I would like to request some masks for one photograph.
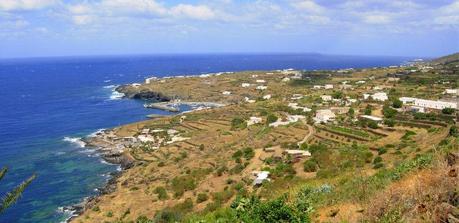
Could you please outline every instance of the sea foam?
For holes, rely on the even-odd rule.
[[[76,137],[64,137],[63,141],[65,141],[76,145],[82,148],[83,148],[87,145],[86,144],[85,142],[80,139],[82,138]]]

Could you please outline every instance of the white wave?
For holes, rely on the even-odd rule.
[[[82,148],[84,148],[86,145],[87,144],[80,139],[82,138],[76,137],[64,137],[63,141],[65,141],[76,145]]]
[[[123,93],[119,93],[121,92],[114,91],[110,97],[110,100],[117,100],[121,99],[126,95]]]
[[[114,89],[120,85],[106,85],[108,86],[103,86],[103,88],[108,89]]]
[[[103,129],[98,129],[98,130],[88,135],[88,137],[95,137],[99,134],[103,133],[106,129],[105,129],[101,128]]]
[[[104,80],[105,83],[107,83],[111,82],[111,80]]]

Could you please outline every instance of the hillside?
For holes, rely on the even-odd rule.
[[[396,105],[399,97],[416,97],[436,100],[446,96],[442,93],[456,83],[457,75],[442,75],[441,71],[449,71],[450,67],[432,68],[427,72],[417,71],[424,67],[422,63],[418,69],[402,67],[321,71],[256,71],[158,79],[148,83],[120,88],[134,98],[139,92],[155,99],[161,94],[161,99],[178,98],[182,101],[171,101],[169,105],[186,102],[219,102],[227,106],[209,109],[201,107],[194,111],[167,117],[161,117],[104,131],[93,142],[110,150],[116,149],[130,155],[135,164],[124,172],[109,185],[114,189],[91,201],[73,222],[263,222],[452,222],[459,217],[457,166],[459,147],[456,121],[451,113],[443,114],[441,110],[429,110],[425,113],[414,113],[409,106]],[[320,114],[334,113],[334,118],[325,121]],[[379,100],[381,93],[388,97]]]
[[[459,53],[454,53],[456,54],[453,54],[441,57],[433,60],[432,62],[436,64],[446,64],[450,63],[459,62]]]

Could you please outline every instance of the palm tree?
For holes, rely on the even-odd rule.
[[[11,191],[7,193],[6,194],[0,201],[0,215],[8,208],[12,205],[19,199],[23,192],[36,177],[36,174],[33,174],[33,175],[19,185]],[[8,170],[5,166],[0,171],[0,182],[2,179],[6,174]]]

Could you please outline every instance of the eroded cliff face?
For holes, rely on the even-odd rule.
[[[125,94],[125,97],[133,99],[145,100],[159,102],[167,102],[171,100],[171,97],[167,96],[160,92],[156,92],[149,89],[143,88],[138,88],[134,87],[131,85],[124,85],[117,87],[115,90],[118,92]]]

